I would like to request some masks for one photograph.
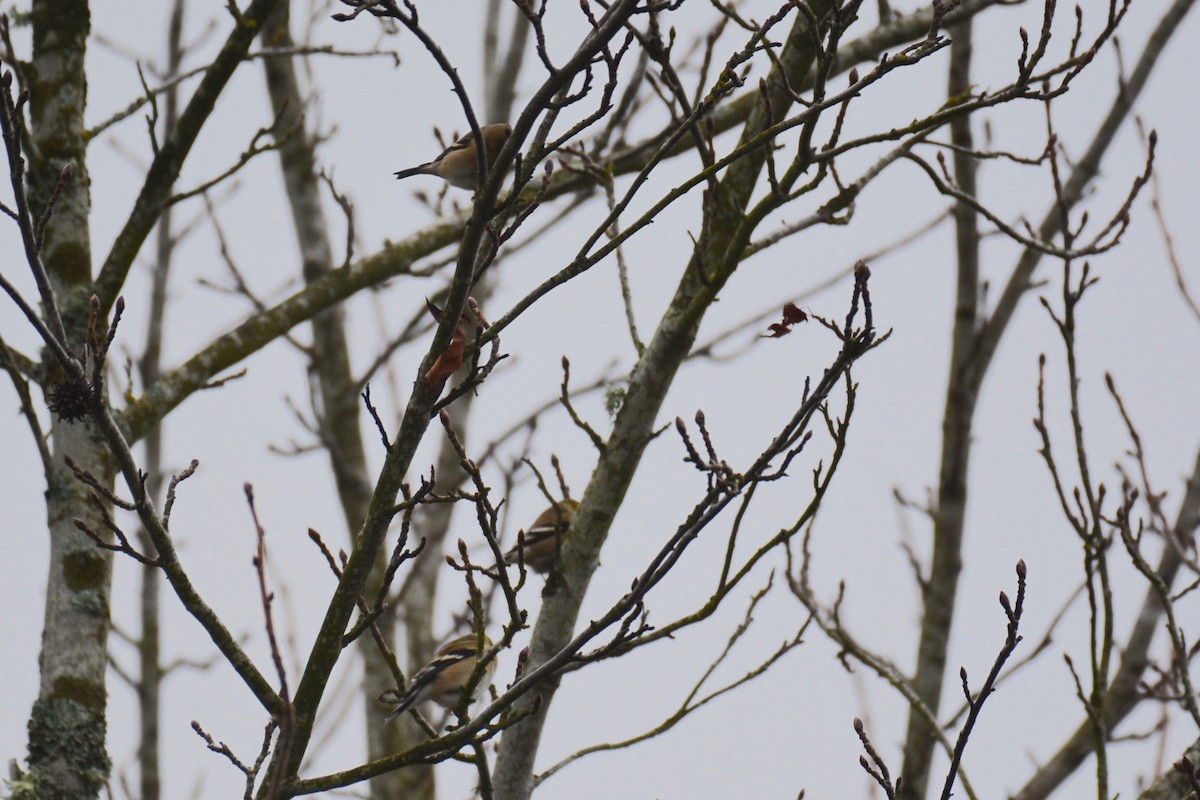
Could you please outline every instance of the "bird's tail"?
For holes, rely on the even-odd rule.
[[[415,175],[426,174],[430,174],[430,168],[434,162],[427,162],[427,163],[414,167],[394,172],[396,179],[401,180]]]
[[[411,701],[407,697],[401,700],[400,704],[387,715],[384,720],[383,725],[386,726],[392,722],[397,717],[413,705]]]

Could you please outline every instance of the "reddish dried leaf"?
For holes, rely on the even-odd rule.
[[[783,308],[783,323],[788,326],[803,322],[807,320],[807,314],[792,303],[788,302]]]
[[[789,302],[783,306],[781,321],[768,325],[769,333],[761,335],[764,338],[779,338],[790,333],[793,325],[806,321],[808,317],[806,312]]]
[[[458,369],[463,363],[466,347],[466,336],[461,322],[456,327],[450,343],[447,347],[438,357],[425,376],[425,380],[430,383],[444,381]]]
[[[466,334],[460,318],[447,348],[440,354],[424,377],[427,383],[442,383],[461,366],[465,357],[466,345]],[[426,298],[426,304],[431,316],[440,321],[442,310]]]
[[[764,335],[764,338],[778,338],[788,334],[791,332],[791,328],[787,325],[783,323],[773,323],[767,327],[772,332]]]

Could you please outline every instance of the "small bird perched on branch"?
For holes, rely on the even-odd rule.
[[[461,698],[461,693],[474,670],[478,658],[484,652],[477,649],[478,639],[475,633],[453,639],[441,646],[430,663],[420,669],[411,679],[408,689],[395,708],[385,719],[386,724],[406,710],[430,700],[446,708],[453,708]],[[472,702],[482,694],[490,683],[496,667],[496,659],[485,664],[483,673],[469,697]],[[492,647],[491,639],[485,636],[482,641],[484,650]]]
[[[455,188],[474,189],[477,185],[478,161],[477,150],[473,132],[469,132],[447,148],[434,160],[418,166],[396,172],[396,178],[401,179],[420,174],[439,176]],[[497,156],[512,132],[511,126],[506,123],[497,123],[482,126],[481,131],[485,145],[487,162],[490,169],[494,164]]]
[[[567,498],[557,502],[538,516],[528,530],[523,532],[521,543],[508,551],[504,556],[507,564],[516,564],[520,556],[528,568],[542,574],[548,573],[554,567],[561,544],[562,537],[570,527],[574,514],[580,504],[577,500]]]

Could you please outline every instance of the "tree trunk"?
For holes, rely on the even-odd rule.
[[[108,484],[115,472],[104,456],[104,449],[86,422],[71,424],[55,418],[51,430],[54,469],[46,481],[50,558],[40,665],[42,678],[29,721],[28,772],[12,784],[13,798],[97,798],[109,777],[110,761],[105,749],[107,644],[112,563],[110,554],[100,549],[73,525],[74,517],[84,518],[94,530],[104,530],[87,500],[88,490],[71,476],[62,459],[67,455]],[[35,220],[41,216],[65,165],[74,165],[75,173],[58,200],[41,252],[73,347],[81,351],[92,275],[88,220],[89,198],[83,133],[86,90],[84,59],[91,18],[86,0],[35,0],[32,7],[33,51],[29,85],[31,122],[28,189]],[[57,367],[48,365],[47,376],[58,375]]]

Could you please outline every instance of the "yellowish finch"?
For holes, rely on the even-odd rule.
[[[568,498],[557,502],[538,516],[528,530],[524,531],[522,544],[512,548],[505,555],[506,563],[516,564],[518,560],[518,549],[526,566],[538,573],[547,574],[553,567],[557,558],[562,536],[569,529],[573,516],[579,505],[577,500]]]
[[[478,161],[477,150],[473,132],[469,132],[456,142],[447,148],[434,160],[418,166],[402,170],[395,173],[397,180],[420,174],[438,176],[456,188],[474,189],[477,185]],[[486,147],[486,156],[489,168],[493,165],[498,154],[511,134],[511,126],[505,123],[497,123],[482,126],[481,131]]]
[[[473,672],[478,658],[483,653],[477,650],[478,638],[474,633],[453,639],[441,646],[430,663],[420,669],[411,679],[407,691],[384,722],[388,722],[406,710],[430,700],[446,708],[452,708],[460,701],[462,690]],[[474,702],[487,688],[495,671],[496,663],[495,658],[485,665],[483,674],[475,686],[470,699]],[[483,646],[486,650],[492,646],[491,640],[485,636]]]

